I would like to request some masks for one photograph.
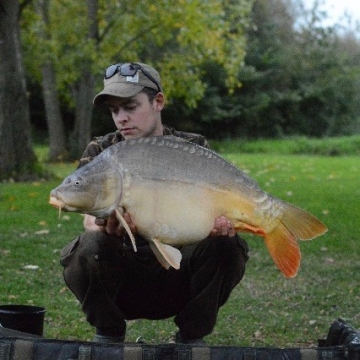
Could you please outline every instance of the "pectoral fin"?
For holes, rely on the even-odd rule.
[[[266,234],[264,230],[260,228],[255,227],[249,224],[240,221],[236,221],[236,219],[233,224],[236,232],[240,231],[243,232],[248,232],[253,234],[256,235],[264,236]]]
[[[123,217],[121,213],[118,209],[115,209],[116,216],[119,221],[123,227],[124,227],[130,238],[133,246],[134,251],[137,252],[137,248],[136,246],[135,239],[127,223]]]
[[[177,249],[169,245],[161,243],[158,239],[152,239],[150,243],[150,246],[159,262],[162,263],[160,264],[168,270],[170,266],[178,270],[180,268],[180,264],[182,256],[181,252]]]

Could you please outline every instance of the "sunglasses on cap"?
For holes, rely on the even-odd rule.
[[[104,77],[106,79],[108,79],[112,77],[116,74],[118,73],[123,76],[133,76],[139,71],[137,70],[141,70],[144,75],[156,85],[158,92],[162,92],[158,82],[140,65],[136,63],[117,63],[119,64],[115,64],[111,65],[106,69]]]

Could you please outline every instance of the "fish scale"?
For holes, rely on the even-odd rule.
[[[326,226],[314,216],[295,206],[281,200],[262,190],[253,179],[213,151],[173,136],[159,136],[122,141],[111,146],[105,150],[93,160],[70,175],[55,189],[50,192],[50,204],[65,211],[75,211],[101,217],[107,217],[115,210],[119,220],[125,225],[122,216],[123,211],[129,213],[138,233],[147,239],[155,254],[163,266],[177,268],[181,267],[181,254],[176,247],[201,241],[211,232],[215,217],[224,216],[231,220],[236,231],[247,232],[262,236],[273,260],[286,277],[296,276],[300,264],[301,254],[297,240],[309,240],[327,231]]]

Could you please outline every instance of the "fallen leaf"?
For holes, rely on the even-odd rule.
[[[260,331],[259,330],[255,332],[254,335],[255,339],[260,339],[262,335]]]
[[[23,269],[28,270],[35,270],[39,269],[39,266],[35,265],[29,265],[31,264],[23,266]]]
[[[44,235],[49,234],[49,230],[45,229],[44,230],[40,230],[35,232],[36,235]]]

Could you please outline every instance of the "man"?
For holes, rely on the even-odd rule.
[[[134,252],[127,234],[114,215],[106,219],[97,219],[86,214],[84,221],[85,232],[63,249],[61,256],[61,263],[64,267],[64,276],[66,283],[79,300],[90,324],[96,328],[95,342],[124,342],[126,331],[126,320],[143,318],[148,319],[162,319],[172,317],[179,329],[176,335],[176,343],[203,343],[203,337],[211,333],[215,325],[219,308],[226,302],[232,290],[240,281],[244,274],[248,248],[246,242],[238,237],[229,221],[224,217],[214,219],[214,228],[207,238],[198,243],[180,248],[182,259],[179,271],[172,268],[166,270],[158,261],[150,248],[148,241],[138,234],[129,214],[125,213],[124,217],[135,235],[138,251]],[[104,88],[94,99],[95,107],[105,103],[111,112],[117,131],[94,139],[87,147],[80,162],[79,167],[89,162],[107,147],[125,139],[153,136],[174,135],[208,148],[207,140],[201,135],[177,131],[162,124],[161,113],[165,101],[158,72],[147,64],[127,63],[111,65],[105,72]]]

